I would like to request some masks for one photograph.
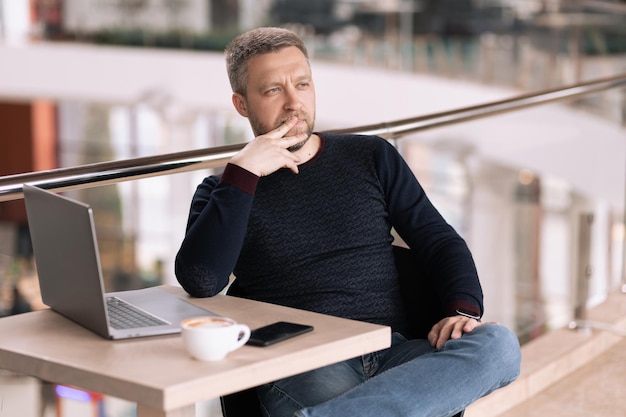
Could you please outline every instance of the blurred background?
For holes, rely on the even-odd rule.
[[[626,1],[589,0],[0,0],[0,176],[10,183],[10,175],[241,143],[253,138],[247,122],[233,110],[221,51],[235,35],[256,26],[286,26],[301,35],[309,48],[318,97],[317,130],[344,129],[452,110],[626,73]],[[626,182],[626,89],[620,87],[571,100],[409,134],[393,140],[443,215],[467,240],[475,256],[485,291],[486,319],[499,321],[513,328],[523,343],[571,321],[578,307],[596,305],[624,283],[624,205]],[[184,234],[189,204],[197,184],[214,170],[199,170],[65,192],[93,206],[107,291],[176,283],[172,261]],[[24,206],[20,198],[0,202],[0,317],[42,308]]]

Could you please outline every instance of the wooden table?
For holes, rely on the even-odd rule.
[[[210,298],[189,300],[197,305],[255,328],[279,320],[293,321],[313,325],[315,331],[269,347],[262,348],[246,346],[228,355],[226,359],[216,362],[200,362],[189,357],[184,349],[180,335],[161,336],[119,341],[106,340],[50,310],[43,310],[0,319],[0,368],[25,374],[56,383],[68,385],[136,402],[138,407],[138,417],[195,417],[195,402],[206,400],[384,348],[390,346],[390,329],[386,327],[222,295]],[[167,290],[186,298],[182,289],[167,285]]]

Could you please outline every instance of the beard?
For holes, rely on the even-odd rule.
[[[287,148],[291,152],[295,152],[302,148],[307,143],[313,132],[314,119],[310,118],[308,114],[305,113],[295,114],[300,120],[305,122],[304,125],[300,124],[286,133],[285,136],[294,136],[299,134],[306,133],[306,138],[300,142]],[[287,121],[293,114],[286,115],[278,119],[273,126],[266,126],[253,114],[249,114],[248,117],[251,127],[255,136],[259,136],[277,128]]]
[[[287,148],[287,150],[293,153],[301,149],[308,141],[311,136],[312,132],[310,131],[307,132],[307,137],[302,141],[298,143]]]

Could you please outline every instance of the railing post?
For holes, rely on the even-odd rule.
[[[587,319],[587,301],[589,297],[589,283],[592,273],[592,268],[590,263],[591,251],[591,228],[593,221],[593,214],[589,213],[579,214],[579,226],[577,256],[576,285],[574,312],[574,319],[567,325],[571,329],[577,329],[585,334],[591,333],[593,329],[608,331],[626,338],[626,331],[611,324],[595,321],[591,321]]]
[[[625,209],[624,222],[622,226],[623,230],[624,237],[622,239],[622,266],[621,275],[621,292],[626,294],[626,207]]]
[[[624,189],[624,204],[623,208],[622,241],[622,259],[621,282],[621,289],[622,293],[626,293],[626,174],[625,172]],[[623,127],[626,127],[626,89],[622,90],[621,99],[621,123]]]
[[[574,312],[574,321],[583,321],[587,319],[587,301],[589,297],[589,282],[592,272],[592,268],[590,264],[591,252],[591,229],[593,222],[593,214],[589,213],[584,213],[579,215],[578,226],[579,233],[578,234],[576,280]]]

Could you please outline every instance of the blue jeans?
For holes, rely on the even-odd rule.
[[[426,340],[407,340],[401,335],[394,332],[390,348],[263,385],[258,390],[264,415],[271,417],[328,417],[347,416],[372,417],[448,417],[457,413],[479,398],[515,380],[519,374],[521,357],[518,339],[509,329],[496,324],[484,324],[459,339],[449,340],[440,351],[436,351]]]

